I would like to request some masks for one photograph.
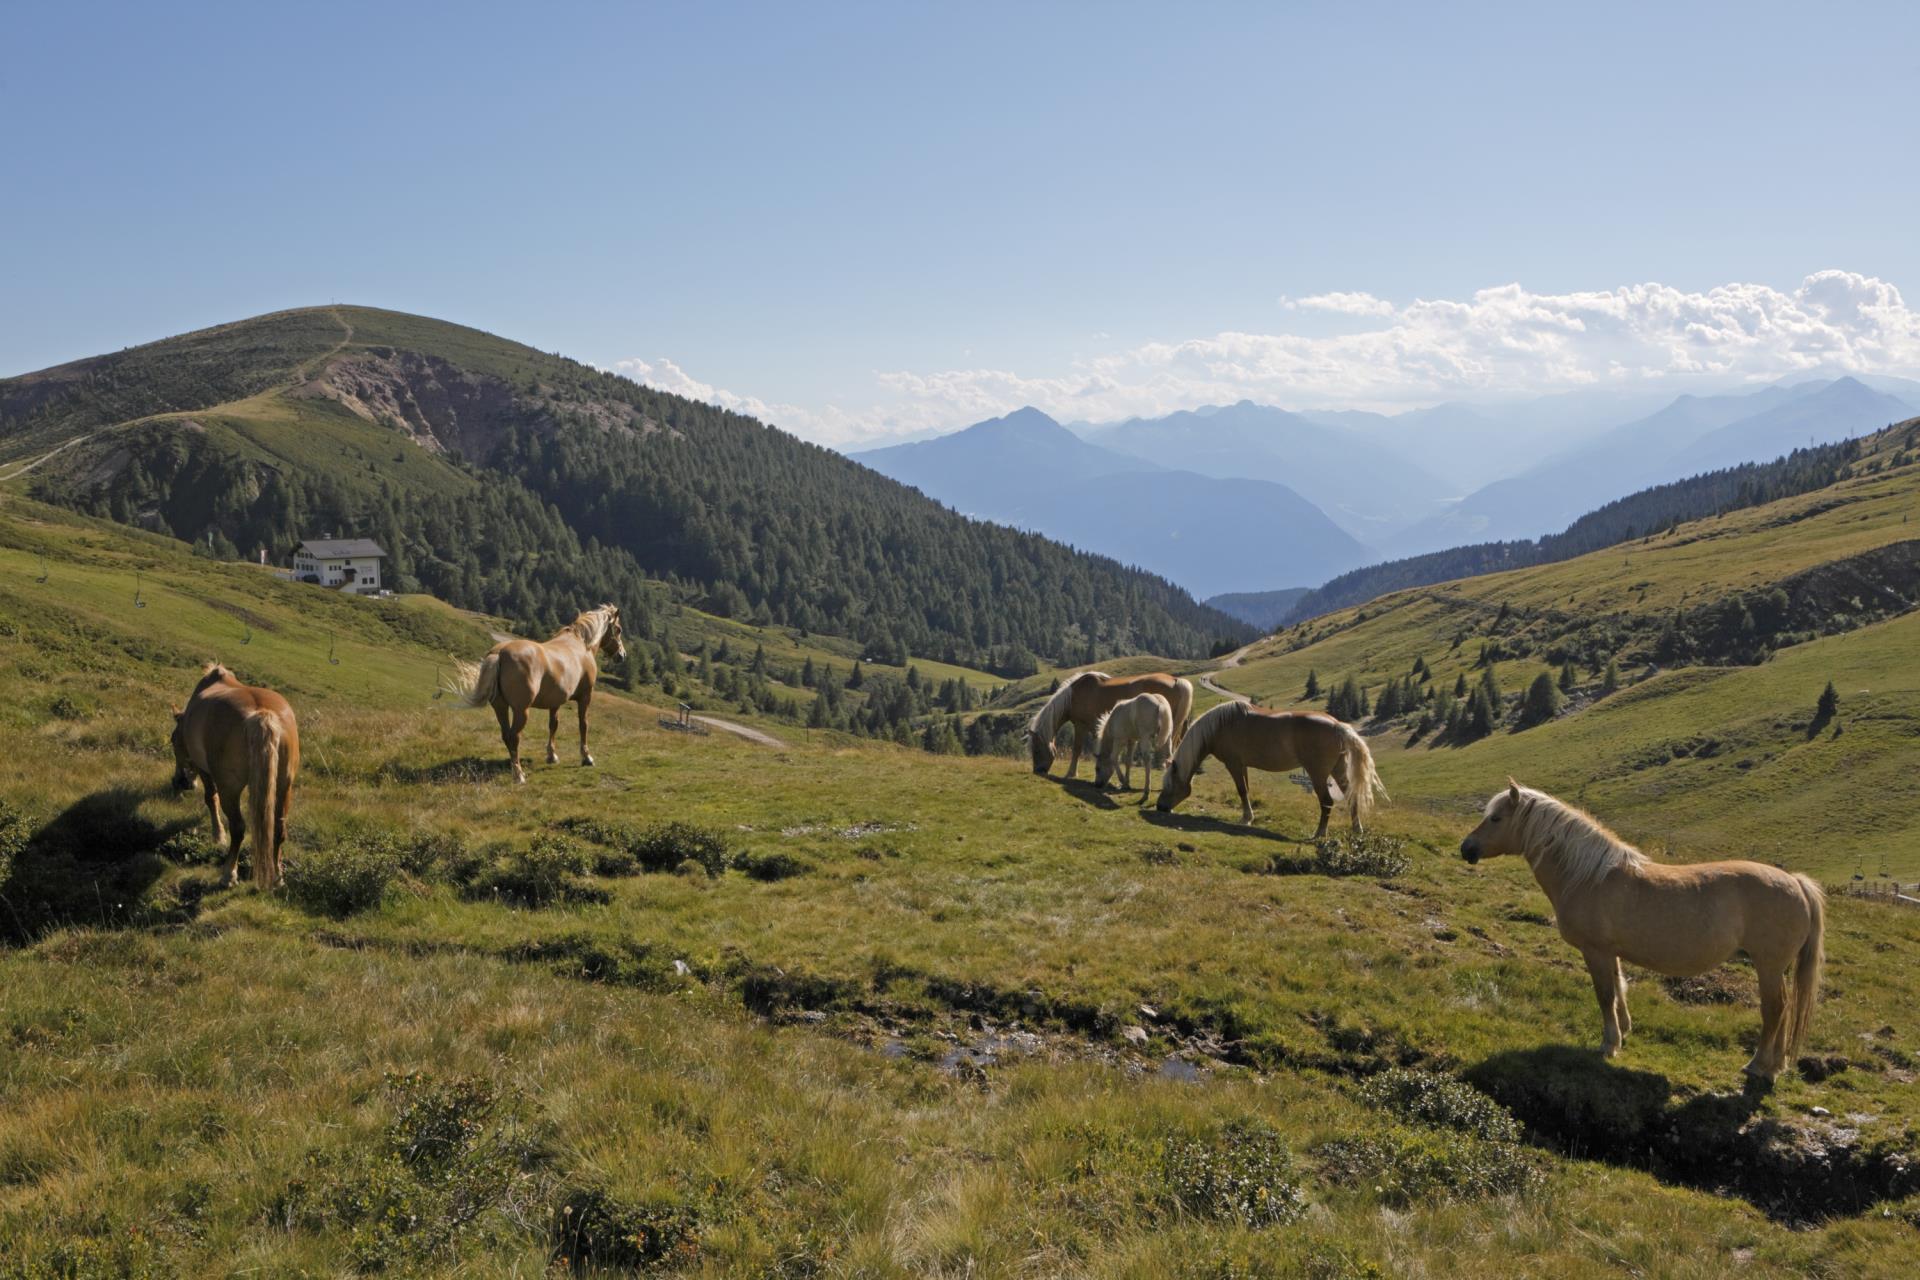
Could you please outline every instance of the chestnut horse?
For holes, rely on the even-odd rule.
[[[1284,772],[1297,768],[1305,770],[1321,806],[1315,839],[1324,839],[1335,800],[1329,783],[1337,783],[1348,801],[1352,828],[1358,832],[1369,817],[1375,793],[1387,798],[1367,744],[1357,731],[1334,717],[1314,712],[1269,712],[1241,702],[1228,702],[1211,709],[1193,724],[1167,767],[1157,808],[1168,813],[1191,793],[1192,779],[1206,755],[1217,756],[1226,767],[1241,797],[1243,822],[1253,822],[1247,769]]]
[[[546,763],[558,763],[555,745],[560,709],[570,701],[577,704],[581,766],[595,764],[588,748],[588,710],[598,672],[595,650],[617,662],[626,658],[618,607],[607,604],[582,613],[545,643],[515,638],[498,643],[479,664],[453,659],[457,675],[445,686],[471,708],[490,704],[495,711],[516,783],[527,781],[518,750],[531,707],[549,711]]]
[[[1034,773],[1045,776],[1056,757],[1054,739],[1063,725],[1072,724],[1074,735],[1072,753],[1066,777],[1073,778],[1083,749],[1094,745],[1097,720],[1121,702],[1143,693],[1157,693],[1166,699],[1173,714],[1175,743],[1179,741],[1189,719],[1194,696],[1190,681],[1162,673],[1116,678],[1097,671],[1082,672],[1063,682],[1031,720],[1026,732]]]
[[[1122,791],[1130,791],[1131,768],[1137,749],[1144,747],[1147,755],[1141,802],[1145,803],[1149,791],[1152,771],[1172,749],[1174,719],[1167,699],[1156,693],[1144,693],[1121,702],[1096,723],[1096,786],[1105,786],[1118,769]]]
[[[285,842],[292,787],[299,768],[300,750],[296,718],[285,698],[272,690],[244,685],[218,662],[209,665],[184,708],[176,711],[171,738],[175,759],[174,790],[185,793],[199,779],[216,838],[230,843],[224,880],[231,885],[237,880],[240,849],[249,824],[242,816],[241,792],[249,793],[254,839],[252,878],[261,889],[271,889],[280,879],[280,853]]]
[[[1509,787],[1489,800],[1479,825],[1462,841],[1461,854],[1469,864],[1504,854],[1523,855],[1553,907],[1559,931],[1584,956],[1603,1018],[1603,1056],[1617,1055],[1631,1027],[1622,959],[1671,977],[1695,976],[1721,964],[1737,951],[1746,952],[1758,977],[1762,1024],[1757,1050],[1743,1069],[1750,1077],[1770,1082],[1797,1053],[1809,1029],[1823,969],[1824,893],[1811,878],[1752,861],[1726,861],[1677,866],[1655,863],[1585,812],[1509,779]],[[1793,968],[1792,1006],[1786,1000],[1786,972]]]

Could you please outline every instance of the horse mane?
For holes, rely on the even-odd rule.
[[[193,691],[196,694],[217,683],[237,682],[237,677],[219,661],[211,661],[203,668],[203,675]]]
[[[1028,726],[1028,734],[1039,741],[1051,742],[1058,731],[1070,706],[1076,685],[1083,680],[1103,680],[1111,678],[1103,672],[1088,671],[1080,673],[1061,683],[1059,687],[1034,716]]]
[[[1168,767],[1174,777],[1182,779],[1191,778],[1205,754],[1210,750],[1212,742],[1227,725],[1252,713],[1246,703],[1231,701],[1216,706],[1195,720],[1182,739]]]
[[[1551,858],[1562,872],[1565,893],[1578,893],[1596,886],[1609,872],[1619,868],[1636,866],[1649,861],[1644,854],[1585,811],[1532,788],[1520,789],[1521,802],[1510,816],[1520,826],[1520,839],[1530,858]]]
[[[616,607],[609,603],[580,613],[572,622],[558,632],[555,637],[570,631],[580,638],[585,647],[592,649],[597,646],[605,635]]]

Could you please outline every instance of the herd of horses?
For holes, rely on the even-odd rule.
[[[1502,855],[1522,856],[1550,901],[1561,937],[1580,951],[1592,978],[1603,1025],[1602,1053],[1614,1057],[1631,1030],[1623,961],[1674,977],[1697,976],[1744,952],[1759,977],[1762,1028],[1757,1050],[1743,1070],[1758,1081],[1771,1081],[1796,1056],[1810,1026],[1823,966],[1824,895],[1813,879],[1753,861],[1730,861],[1680,866],[1656,863],[1580,809],[1508,779],[1459,848],[1467,864]],[[1128,792],[1135,755],[1146,756],[1141,801],[1145,805],[1152,768],[1166,761],[1157,810],[1167,814],[1188,797],[1205,758],[1217,758],[1235,783],[1245,823],[1253,821],[1248,771],[1304,772],[1319,803],[1318,842],[1340,797],[1357,833],[1386,793],[1365,738],[1351,726],[1322,712],[1270,711],[1230,700],[1193,719],[1194,689],[1185,678],[1162,673],[1123,677],[1085,671],[1060,684],[1026,727],[1033,772],[1049,774],[1060,734],[1072,728],[1071,780],[1084,750],[1092,749],[1098,788],[1117,777]],[[263,889],[277,884],[300,751],[295,712],[278,692],[245,685],[217,662],[207,669],[173,725],[174,787],[183,792],[200,783],[217,838],[228,842],[227,882],[234,884],[248,823],[254,832],[253,879]],[[515,782],[526,782],[519,744],[532,709],[549,711],[546,762],[555,764],[559,712],[570,702],[577,705],[582,766],[591,766],[587,719],[601,655],[618,662],[625,654],[618,608],[610,604],[583,612],[546,642],[504,639],[479,662],[458,661],[449,689],[469,707],[493,707]]]

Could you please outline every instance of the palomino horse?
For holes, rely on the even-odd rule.
[[[171,738],[176,764],[173,785],[178,792],[189,791],[198,778],[217,839],[229,841],[226,883],[236,882],[240,852],[249,823],[242,817],[241,792],[249,792],[254,842],[252,874],[255,885],[268,890],[278,882],[292,788],[300,764],[299,738],[295,716],[287,701],[275,691],[241,684],[225,667],[210,663],[183,710],[176,710]]]
[[[1335,800],[1329,783],[1337,783],[1349,803],[1352,828],[1358,832],[1369,818],[1375,793],[1387,798],[1368,746],[1355,730],[1332,716],[1308,712],[1267,712],[1244,703],[1228,702],[1209,710],[1192,725],[1167,768],[1157,809],[1168,813],[1191,793],[1193,777],[1205,756],[1214,755],[1222,761],[1236,785],[1243,808],[1242,822],[1253,822],[1247,769],[1281,772],[1304,768],[1320,804],[1319,824],[1313,839],[1324,839]]]
[[[545,643],[513,638],[496,645],[480,664],[455,659],[456,676],[446,687],[471,708],[490,704],[495,711],[516,783],[527,781],[518,747],[531,707],[549,711],[546,763],[558,763],[555,745],[560,709],[571,700],[577,704],[581,760],[583,767],[595,764],[588,748],[588,710],[598,672],[594,651],[620,662],[626,656],[617,606],[608,604],[582,613]]]
[[[1072,724],[1074,731],[1072,754],[1066,776],[1073,778],[1084,746],[1093,744],[1097,720],[1121,702],[1143,693],[1155,693],[1167,699],[1174,720],[1174,742],[1179,743],[1189,718],[1194,696],[1190,681],[1161,673],[1113,679],[1100,671],[1083,672],[1062,683],[1031,720],[1026,731],[1034,773],[1045,776],[1056,758],[1054,739],[1063,725]]]
[[[1122,791],[1130,791],[1131,766],[1137,749],[1144,747],[1147,755],[1141,802],[1145,803],[1149,791],[1152,771],[1163,757],[1172,750],[1173,715],[1167,700],[1157,693],[1144,693],[1121,702],[1096,723],[1096,786],[1105,786],[1118,768]]]
[[[1798,1050],[1809,1028],[1823,967],[1824,893],[1812,879],[1752,861],[1727,861],[1680,866],[1655,863],[1589,815],[1542,792],[1521,787],[1510,779],[1508,788],[1492,797],[1478,826],[1461,843],[1462,856],[1471,865],[1486,857],[1521,854],[1552,904],[1561,936],[1581,951],[1592,979],[1603,1019],[1603,1055],[1616,1055],[1631,1027],[1622,959],[1669,976],[1695,976],[1720,964],[1738,950],[1749,955],[1758,978],[1763,1020],[1758,1048],[1744,1069],[1749,1076],[1770,1082]],[[1792,1008],[1785,1001],[1786,970],[1794,969]]]

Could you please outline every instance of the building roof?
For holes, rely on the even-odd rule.
[[[307,539],[299,543],[299,550],[317,559],[383,557],[387,554],[378,544],[369,539]]]

